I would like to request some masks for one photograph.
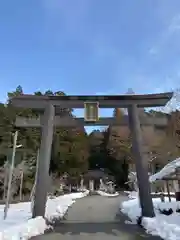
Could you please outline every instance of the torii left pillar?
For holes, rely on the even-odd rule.
[[[55,110],[54,106],[50,104],[48,104],[45,109],[43,118],[42,131],[41,143],[39,157],[36,186],[35,191],[34,203],[33,212],[33,218],[39,216],[43,216],[44,218],[45,213],[47,197],[47,188],[49,185],[49,170],[50,164],[51,152],[53,137],[53,133]]]

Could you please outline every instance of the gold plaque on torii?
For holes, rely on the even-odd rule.
[[[99,116],[99,102],[85,102],[84,105],[84,118],[86,122],[94,122],[98,121],[99,117],[98,114]]]

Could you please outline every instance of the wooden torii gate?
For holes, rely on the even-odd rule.
[[[128,108],[128,119],[129,125],[132,135],[132,139],[133,143],[132,146],[136,167],[139,190],[140,203],[142,211],[142,216],[147,217],[154,217],[154,213],[152,200],[150,192],[150,188],[148,176],[148,169],[147,162],[143,160],[141,132],[140,123],[138,113],[138,107],[141,108],[149,107],[164,106],[172,97],[172,92],[167,92],[167,93],[139,95],[129,95],[95,96],[46,96],[24,95],[10,98],[10,102],[16,107],[36,109],[44,113],[38,119],[28,119],[16,118],[16,126],[21,127],[42,127],[42,135],[39,158],[39,163],[37,181],[35,196],[35,202],[33,212],[33,217],[40,216],[44,216],[47,197],[47,190],[49,178],[49,170],[51,151],[53,136],[53,126],[74,127],[85,125],[118,125],[127,124],[127,118],[123,118],[121,121],[110,118],[104,118],[96,119],[96,121],[87,121],[81,118],[81,119],[69,117],[62,118],[58,116],[55,116],[60,108],[83,108],[88,102],[97,103],[99,108]]]

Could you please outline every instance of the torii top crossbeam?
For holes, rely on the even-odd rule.
[[[143,108],[145,107],[149,107],[164,106],[172,97],[173,93],[171,92],[168,92],[164,93],[155,94],[133,95],[96,95],[98,96],[92,95],[82,95],[78,96],[74,95],[68,96],[45,96],[27,95],[23,95],[15,97],[10,98],[10,100],[14,106],[22,108],[44,109],[47,105],[47,103],[52,105],[57,106],[68,108],[84,108],[84,102],[89,101],[93,102],[97,101],[99,104],[99,108],[125,108],[133,104],[135,104],[139,107]]]

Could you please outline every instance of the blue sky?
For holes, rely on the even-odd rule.
[[[167,91],[179,87],[180,75],[180,0],[139,0],[135,1],[129,0],[124,1],[118,0],[35,0],[27,1],[21,0],[11,1],[13,0],[0,1],[0,101],[5,101],[6,93],[15,89],[17,85],[22,85],[25,93],[31,93],[38,90],[44,91],[49,88],[55,91],[61,90],[69,94],[121,94],[126,93],[127,89],[131,88],[137,93],[147,93]],[[103,110],[101,115],[107,115],[111,111]]]

